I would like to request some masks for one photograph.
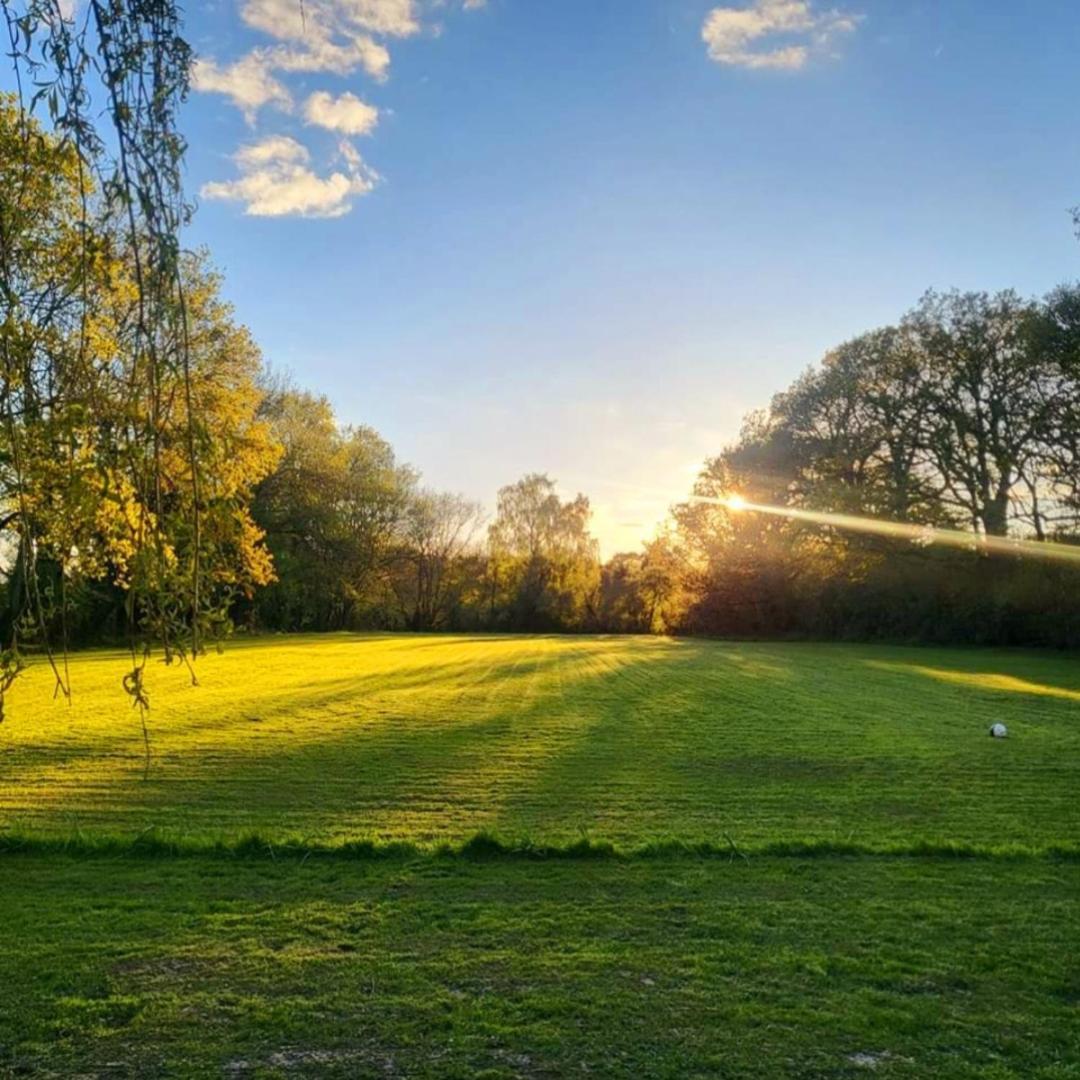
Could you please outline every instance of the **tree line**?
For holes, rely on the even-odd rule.
[[[77,149],[40,128],[11,98],[0,100],[0,550],[4,559],[0,694],[18,671],[20,650],[104,640],[155,639],[184,656],[189,628],[213,638],[237,627],[258,631],[363,629],[577,631],[879,638],[1073,645],[1080,643],[1078,571],[1031,557],[989,555],[978,538],[1024,536],[1045,544],[1075,545],[1080,537],[1080,286],[1063,286],[1034,301],[1012,293],[929,293],[894,325],[867,332],[837,347],[746,421],[736,442],[705,462],[691,494],[641,549],[600,559],[585,495],[564,498],[548,475],[531,474],[499,490],[493,515],[459,494],[431,491],[374,429],[339,424],[329,401],[269,373],[250,334],[237,323],[205,254],[178,254],[184,309],[146,335],[139,246],[82,173]],[[837,527],[829,513],[968,532],[972,548],[961,551]],[[733,494],[752,504],[813,512],[814,520],[733,509]]]
[[[1031,302],[1009,292],[929,294],[894,326],[877,329],[843,343],[747,420],[736,442],[705,463],[690,495],[641,549],[601,560],[585,495],[563,498],[549,476],[534,473],[499,490],[493,515],[462,495],[431,490],[372,427],[340,425],[328,400],[268,373],[220,300],[210,308],[218,372],[231,371],[233,381],[206,400],[207,417],[221,444],[206,458],[236,473],[219,478],[226,492],[244,491],[245,504],[226,503],[247,542],[244,573],[227,583],[227,623],[252,631],[320,631],[368,629],[666,633],[1075,645],[1080,643],[1080,570],[1031,557],[989,554],[977,543],[981,536],[1023,536],[1049,544],[1075,545],[1080,536],[1080,288],[1069,286]],[[108,638],[123,633],[123,561],[72,583],[78,639]],[[970,551],[861,532],[828,522],[830,513],[969,532]],[[732,495],[748,503],[811,511],[815,520],[738,509]],[[6,578],[9,593],[18,588],[16,566]]]
[[[428,491],[374,431],[336,426],[328,402],[282,384],[267,385],[260,413],[284,451],[278,468],[256,487],[252,507],[278,573],[239,613],[254,628],[287,630],[352,628],[583,631],[868,638],[1071,645],[1080,643],[1080,570],[1031,555],[989,554],[980,537],[1023,537],[1048,544],[1075,545],[1080,541],[1080,287],[1064,286],[1035,301],[1013,293],[929,293],[894,325],[867,332],[837,347],[745,422],[738,440],[705,463],[692,492],[641,550],[600,559],[585,495],[564,499],[547,475],[533,474],[500,490],[492,519],[463,497]],[[829,522],[832,514],[968,532],[968,550],[862,532]],[[750,504],[812,512],[814,519],[734,509],[732,495]]]

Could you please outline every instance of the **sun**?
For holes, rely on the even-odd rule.
[[[746,509],[748,504],[742,496],[737,494],[733,494],[728,496],[725,500],[726,505],[731,511],[738,512]]]

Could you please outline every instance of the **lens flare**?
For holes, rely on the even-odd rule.
[[[723,507],[733,513],[760,513],[845,530],[859,532],[907,541],[918,546],[941,545],[971,552],[991,553],[1080,566],[1080,547],[1061,543],[1006,537],[987,536],[959,530],[889,521],[849,514],[833,513],[751,502],[738,492],[721,497],[690,494],[688,501]],[[614,480],[610,477],[582,474],[581,481],[669,499],[672,495],[667,489]]]
[[[722,506],[732,511],[760,513],[815,524],[902,540],[925,546],[936,544],[970,551],[1036,558],[1042,560],[1080,565],[1080,547],[1048,542],[974,534],[958,530],[888,521],[848,514],[832,513],[749,502],[739,495],[716,498],[694,495],[691,501]]]

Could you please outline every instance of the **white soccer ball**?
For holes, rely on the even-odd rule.
[[[1003,738],[1007,736],[1007,727],[1002,723],[999,722],[994,724],[990,727],[989,732],[990,736],[996,738]]]

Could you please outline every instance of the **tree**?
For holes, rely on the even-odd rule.
[[[976,537],[1013,535],[1072,541],[1080,521],[1080,289],[1068,285],[1039,301],[1024,301],[1011,292],[929,294],[899,324],[858,336],[836,349],[746,422],[737,442],[706,464],[695,486],[695,499],[674,509],[674,548],[689,601],[679,628],[717,633],[912,636],[937,640],[1052,641],[1061,644],[1077,641],[1076,620],[1059,591],[1074,588],[1069,569],[989,555]],[[972,551],[952,551],[838,527],[830,513],[970,530]],[[733,494],[795,514],[738,513],[725,500]],[[1036,618],[1038,606],[1056,612],[1053,632]]]
[[[705,463],[694,484],[692,501],[673,507],[674,545],[682,567],[682,581],[688,598],[681,628],[698,632],[741,634],[787,631],[797,576],[806,563],[794,556],[801,528],[778,516],[736,512],[725,501],[734,495],[759,504],[783,505],[791,488],[790,459],[772,428],[767,414],[757,413],[747,417],[739,443]]]
[[[603,565],[601,575],[601,600],[600,623],[604,629],[617,632],[644,633],[662,633],[677,625],[681,613],[680,594],[680,563],[668,536],[662,535],[646,543],[641,552],[617,553]]]
[[[415,631],[438,629],[446,623],[453,602],[463,586],[462,557],[470,548],[483,517],[481,506],[459,495],[422,490],[416,493],[406,507],[399,535],[399,552],[391,572],[391,583],[408,628]]]
[[[544,474],[531,474],[516,483],[499,489],[496,517],[489,530],[492,615],[501,602],[503,622],[520,629],[580,628],[596,617],[599,580],[598,545],[587,530],[591,513],[588,500],[583,494],[565,503],[559,499],[554,482]]]
[[[1037,474],[1028,479],[1029,500],[1023,515],[1039,539],[1074,535],[1080,528],[1080,285],[1060,286],[1047,295],[1036,316],[1029,324],[1029,346],[1038,357],[1042,368],[1040,391],[1045,408],[1040,455],[1041,464]]]
[[[87,220],[82,204],[87,194],[76,150],[44,132],[8,99],[0,103],[0,529],[12,537],[14,563],[8,584],[7,649],[0,689],[19,665],[18,642],[29,634],[47,648],[58,623],[63,637],[71,590],[88,581],[111,581],[121,592],[133,632],[162,641],[167,655],[188,653],[183,639],[223,628],[229,596],[268,581],[272,571],[260,535],[246,510],[251,487],[272,467],[276,454],[267,429],[254,418],[259,396],[253,381],[261,359],[247,332],[235,325],[204,258],[185,255],[179,266],[187,296],[183,324],[183,363],[156,364],[153,397],[145,395],[143,379],[149,364],[132,251],[104,219]],[[180,349],[179,323],[171,335],[157,328],[155,355],[175,356]],[[126,685],[134,698],[144,705],[142,648]],[[60,690],[68,691],[54,664]]]
[[[792,495],[812,509],[880,516],[899,522],[944,523],[938,488],[925,467],[923,436],[930,406],[920,350],[904,328],[888,327],[858,336],[828,353],[819,368],[809,371],[788,390],[773,399],[769,421],[774,441],[785,445],[791,457]]]
[[[363,608],[375,602],[415,489],[415,472],[397,462],[391,446],[370,428],[340,428],[326,399],[281,385],[269,388],[261,412],[284,449],[280,465],[257,489],[253,515],[265,532],[279,572],[279,581],[259,597],[252,615],[262,624],[280,629],[339,629],[354,626]]]
[[[1008,533],[1011,506],[1025,486],[1038,485],[1041,451],[1049,417],[1049,405],[1044,396],[1044,368],[1030,347],[1029,327],[1037,315],[1035,306],[1007,290],[992,297],[984,293],[927,294],[905,321],[924,356],[925,390],[929,404],[924,440],[929,460],[941,483],[943,500],[966,516],[975,530],[998,537]]]

